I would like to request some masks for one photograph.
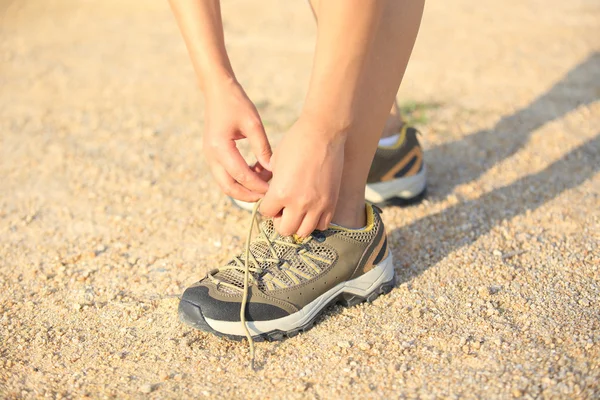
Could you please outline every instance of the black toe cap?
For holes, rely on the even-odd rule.
[[[201,324],[207,324],[203,318],[208,318],[223,321],[240,321],[240,316],[241,298],[232,298],[231,301],[225,301],[214,298],[210,296],[208,287],[201,285],[196,285],[186,289],[182,296],[179,308],[180,317],[182,312],[182,307],[187,311],[190,307],[186,305],[183,307],[181,303],[186,303],[199,311],[190,310],[189,317],[193,319],[199,318],[202,320]],[[256,302],[252,302],[252,289],[250,287],[246,312],[246,319],[249,321],[261,321],[277,319],[290,315],[287,311],[274,305]]]
[[[184,300],[181,300],[179,304],[178,310],[178,314],[181,321],[197,329],[207,332],[216,333],[206,322],[199,307],[195,305]]]

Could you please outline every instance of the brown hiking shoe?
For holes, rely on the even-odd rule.
[[[210,271],[206,277],[185,291],[178,306],[180,319],[194,328],[235,339],[241,339],[245,334],[248,338],[274,340],[290,337],[308,329],[327,306],[339,301],[346,305],[352,305],[364,301],[371,301],[383,293],[389,292],[393,286],[395,277],[392,255],[388,248],[385,231],[378,209],[366,204],[367,226],[362,229],[349,229],[333,226],[324,231],[316,231],[307,238],[282,237],[274,230],[272,220],[264,220],[259,227],[259,235],[247,245],[247,250],[223,267]],[[255,206],[252,222],[257,215]]]
[[[417,137],[418,131],[411,127],[404,126],[397,141],[394,145],[386,147],[379,146],[374,157],[369,173],[365,193],[366,200],[379,205],[394,204],[410,204],[421,200],[424,196],[426,189],[426,169],[423,157],[423,151]]]

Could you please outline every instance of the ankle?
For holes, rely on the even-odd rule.
[[[400,131],[404,125],[404,121],[397,115],[391,114],[387,117],[386,123],[381,136],[383,138],[392,136],[400,132]]]
[[[338,204],[332,219],[332,223],[346,228],[355,229],[359,229],[365,227],[367,222],[365,204],[364,199],[361,199],[361,201],[352,203],[346,201],[345,204]]]

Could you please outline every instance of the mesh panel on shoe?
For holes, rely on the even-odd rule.
[[[317,271],[309,265],[293,250],[293,254],[289,254],[285,259],[290,267],[294,268],[312,277],[316,277],[336,261],[338,256],[333,248],[312,241],[306,244],[309,252],[328,261],[325,262],[308,257],[311,263],[316,267]],[[295,284],[284,271],[276,267],[267,269],[269,273],[289,286],[293,286]],[[264,291],[269,291],[264,281],[259,281],[259,288]],[[304,278],[297,277],[302,280],[304,280]]]
[[[243,285],[244,274],[237,271],[232,270],[228,270],[217,274],[216,276],[220,280],[231,284],[243,290],[244,283]],[[218,285],[218,291],[233,295],[239,295],[241,292],[238,290],[226,286]]]
[[[237,270],[230,269],[218,272],[215,276],[218,280],[231,284],[243,290],[244,282],[244,272]],[[255,241],[251,243],[250,248],[251,253],[257,258],[272,258],[271,252],[267,243]],[[261,223],[262,228],[268,237],[272,237],[274,230],[273,221],[269,219]],[[283,259],[292,248],[282,246],[274,245],[274,248],[279,258]],[[225,286],[219,286],[219,290],[231,294],[240,294],[240,292]],[[244,262],[244,253],[239,253],[238,258]],[[292,242],[292,237],[286,238],[280,238],[280,240]],[[237,264],[232,260],[226,266],[234,266]],[[269,267],[266,265],[261,265],[261,268]]]
[[[337,230],[345,236],[349,238],[353,239],[362,243],[368,243],[373,240],[377,233],[380,228],[381,220],[376,216],[374,216],[374,225],[372,229],[368,231],[362,230]]]

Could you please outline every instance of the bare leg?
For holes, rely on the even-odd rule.
[[[404,125],[404,121],[401,114],[398,104],[395,99],[393,104],[383,130],[382,131],[381,137],[388,137],[398,133]],[[321,0],[309,0],[310,6],[316,21],[318,24],[318,17],[316,11]]]
[[[382,132],[387,132],[386,126],[397,129],[402,123],[401,118],[390,120],[390,105],[393,113],[397,111],[395,97],[407,65],[418,32],[424,4],[424,0],[398,0],[388,3],[375,40],[371,48],[365,75],[368,81],[362,86],[364,90],[359,95],[357,123],[349,133],[344,150],[344,164],[339,198],[332,221],[343,226],[357,228],[365,225],[364,200],[364,190],[370,166]],[[319,0],[311,0],[311,5],[318,23],[327,23],[322,18],[319,22]]]

